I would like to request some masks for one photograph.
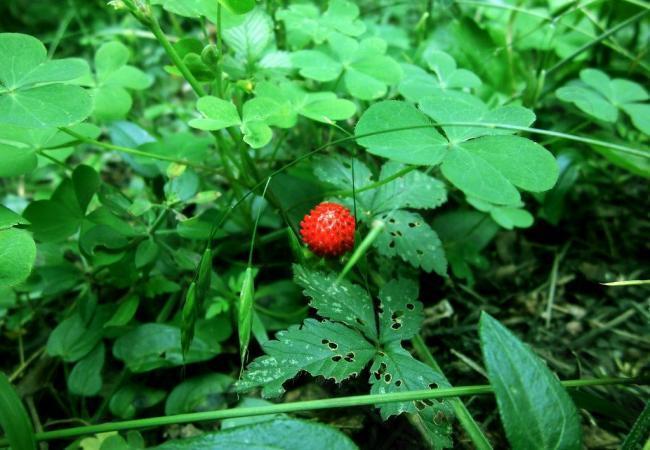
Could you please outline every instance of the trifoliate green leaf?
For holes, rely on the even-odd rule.
[[[0,229],[0,287],[12,287],[24,281],[29,275],[35,262],[36,254],[36,246],[33,238],[27,231],[13,228]]]
[[[248,366],[242,378],[237,384],[237,389],[243,391],[262,386],[262,396],[267,397],[276,397],[284,392],[283,384],[294,377],[302,370],[309,372],[313,376],[322,376],[339,382],[359,373],[375,354],[375,348],[358,332],[340,323],[325,321],[320,322],[312,319],[306,319],[302,326],[292,326],[288,330],[277,333],[276,339],[268,341],[263,345],[266,355],[256,359]]]
[[[278,10],[276,14],[277,19],[284,22],[287,33],[287,39],[294,48],[302,48],[311,41],[317,44],[323,44],[334,31],[350,36],[360,36],[365,30],[365,23],[359,19],[359,9],[355,3],[345,0],[331,0],[326,11],[322,14],[314,4],[291,4],[285,9]]]
[[[68,126],[82,121],[90,114],[92,107],[91,98],[85,90],[78,86],[63,84],[87,75],[89,68],[84,60],[72,58],[57,60],[49,60],[44,45],[37,39],[29,35],[14,33],[0,33],[0,124],[34,128]]]
[[[400,79],[402,75],[400,66],[390,57],[385,55],[387,47],[386,42],[379,38],[369,38],[359,41],[339,33],[332,33],[328,38],[328,47],[321,50],[302,50],[291,55],[294,66],[298,68],[302,76],[320,81],[331,81],[342,76],[346,88],[351,95],[362,100],[374,100],[387,94],[388,86],[396,84]]]

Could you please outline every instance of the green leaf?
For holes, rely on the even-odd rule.
[[[100,341],[102,337],[103,327],[103,323],[105,319],[105,314],[97,312],[90,323],[86,324],[79,313],[76,313],[59,323],[49,336],[46,347],[47,353],[51,356],[57,356],[68,362],[74,362],[78,361],[90,353]]]
[[[80,87],[61,83],[74,80],[88,74],[88,64],[80,59],[48,60],[46,49],[39,40],[29,35],[14,33],[0,33],[0,123],[26,127],[38,127],[68,126],[83,120],[90,114],[92,107],[90,96]]]
[[[377,329],[372,299],[366,291],[359,286],[344,279],[337,282],[337,274],[312,271],[298,265],[294,265],[294,279],[296,283],[304,288],[303,294],[311,299],[310,306],[316,309],[319,316],[343,323],[351,327],[356,328],[363,332],[365,336],[372,340],[377,340]]]
[[[26,148],[22,148],[10,145],[0,143],[0,177],[11,177],[26,174],[34,170],[37,166],[38,162],[36,154],[34,150]]]
[[[586,114],[606,122],[616,122],[618,115],[618,109],[622,110],[629,115],[632,122],[637,128],[646,134],[650,134],[650,104],[640,102],[648,101],[649,97],[644,87],[634,82],[624,79],[612,79],[605,73],[597,69],[586,68],[580,72],[580,80],[574,80],[556,91],[556,96],[561,100],[572,103]]]
[[[462,69],[457,69],[455,60],[448,53],[433,49],[427,49],[424,54],[424,58],[429,68],[435,74],[431,74],[420,67],[410,64],[402,64],[404,75],[398,87],[400,94],[410,101],[416,102],[425,97],[436,94],[438,90],[472,88],[476,88],[481,85],[481,81],[476,74],[468,70]]]
[[[356,105],[351,101],[337,98],[336,94],[329,92],[323,92],[309,93],[303,90],[294,83],[290,82],[284,82],[277,84],[269,82],[261,82],[256,85],[255,92],[258,97],[270,100],[278,104],[276,108],[280,109],[284,108],[284,123],[274,125],[286,128],[295,126],[298,114],[316,121],[326,123],[348,119],[356,113]]]
[[[16,225],[23,225],[30,223],[21,216],[5,206],[0,203],[0,230],[12,227]]]
[[[55,242],[63,240],[75,233],[78,229],[84,217],[89,202],[98,189],[100,182],[98,174],[90,166],[80,165],[74,171],[71,179],[64,179],[54,192],[49,200],[39,200],[31,203],[25,210],[23,214],[26,219],[30,221],[32,230],[36,239],[45,242]]]
[[[212,96],[206,96],[200,98],[197,102],[197,109],[207,118],[193,119],[189,122],[190,126],[203,130],[209,130],[214,131],[233,126],[240,125],[241,121],[240,117],[235,105],[231,102]]]
[[[145,372],[164,367],[172,367],[211,359],[219,353],[221,349],[220,345],[213,340],[208,341],[202,336],[196,335],[183,359],[181,344],[181,329],[171,325],[156,323],[148,323],[140,325],[117,339],[113,347],[113,353],[116,358],[122,360],[131,371],[136,373]]]
[[[234,52],[237,56],[250,63],[257,61],[261,58],[264,52],[273,40],[273,24],[272,20],[263,10],[258,8],[245,15],[242,23],[236,26],[224,29],[222,35],[225,42]]]
[[[364,112],[356,126],[355,131],[358,143],[367,148],[370,153],[403,163],[421,165],[435,165],[440,163],[448,151],[449,142],[433,128],[430,119],[411,105],[405,102],[393,101],[382,101],[374,104]],[[414,128],[397,131],[390,130],[404,128],[412,127]],[[364,137],[367,133],[374,135]]]
[[[252,10],[255,6],[255,0],[218,0],[222,5],[235,14],[244,14]]]
[[[559,168],[552,154],[541,146],[527,139],[516,136],[485,136],[456,146],[449,152],[442,165],[442,172],[449,181],[468,195],[497,204],[506,205],[515,205],[521,202],[517,187],[528,191],[539,192],[551,189],[559,176]]]
[[[102,385],[102,380],[101,373],[105,359],[105,349],[104,345],[101,341],[94,349],[83,358],[76,363],[67,379],[68,388],[72,394],[83,396],[95,396],[100,392]]]
[[[463,122],[472,122],[508,125],[526,127],[534,122],[535,116],[533,112],[520,106],[504,106],[490,110],[479,98],[464,92],[439,90],[434,94],[424,98],[420,101],[418,107],[437,123],[443,123],[442,127],[449,141],[453,144],[463,142],[473,138],[489,135],[506,135],[515,133],[515,131],[497,128],[448,125],[444,123]]]
[[[303,47],[311,41],[322,45],[334,31],[350,36],[359,36],[365,31],[366,27],[363,21],[359,19],[359,8],[355,3],[344,0],[330,0],[327,10],[322,14],[314,4],[291,4],[285,9],[278,10],[276,14],[277,19],[284,22],[288,41],[296,48]]]
[[[132,320],[136,313],[140,303],[139,297],[132,295],[128,297],[117,306],[117,309],[111,318],[104,324],[104,328],[125,326]]]
[[[418,333],[422,325],[424,319],[422,303],[418,299],[419,291],[417,283],[411,280],[401,278],[396,280],[392,280],[383,286],[379,292],[380,306],[379,318],[380,340],[382,344],[410,339]]]
[[[470,198],[467,199],[470,204],[481,211],[489,213],[494,221],[504,228],[511,230],[516,227],[523,228],[528,228],[534,223],[534,217],[529,212],[519,207],[505,207],[491,204],[478,199]]]
[[[34,241],[29,232],[18,229],[10,228],[8,229],[0,229],[0,287],[14,287],[27,279],[34,265],[36,257],[36,246]]]
[[[152,449],[157,450],[208,450],[219,449],[238,450],[265,449],[288,450],[302,450],[306,448],[313,450],[357,450],[358,448],[347,436],[334,428],[310,421],[288,418],[283,418],[232,428],[216,433],[207,433],[196,437],[169,441]]]
[[[204,16],[208,18],[212,23],[217,23],[218,11],[218,2],[213,0],[151,0],[151,4],[156,5],[161,5],[166,10],[170,12],[184,17],[197,18]]]
[[[570,397],[557,378],[537,356],[505,327],[484,311],[480,318],[479,331],[484,358],[490,381],[495,391],[499,412],[509,441],[514,450],[535,448],[542,449],[579,449],[583,446],[579,415]]]
[[[589,115],[606,122],[614,122],[618,116],[617,108],[613,105],[605,98],[592,89],[585,86],[577,85],[568,85],[558,89],[555,94],[560,100],[573,103],[581,110]]]
[[[22,402],[5,374],[0,371],[0,428],[2,428],[9,442],[10,448],[22,450],[36,450],[37,447],[32,424]]]
[[[142,385],[129,384],[120,388],[111,398],[109,402],[109,408],[112,414],[123,419],[129,419],[133,417],[141,410],[154,406],[162,401],[167,394],[165,390],[151,388]]]
[[[437,235],[419,214],[401,210],[397,210],[391,213],[382,214],[378,216],[386,224],[374,243],[380,254],[389,257],[398,256],[415,267],[419,267],[428,272],[434,271],[442,276],[446,276],[447,268],[447,263],[442,245]]]
[[[211,373],[185,380],[174,388],[169,395],[165,404],[165,415],[199,412],[217,410],[227,406],[225,395],[234,381],[230,376],[218,373]]]
[[[395,341],[386,347],[375,357],[370,372],[371,394],[381,394],[419,390],[434,389],[440,387],[450,387],[444,377],[425,364],[415,359]],[[436,438],[433,443],[435,448],[443,448],[450,447],[452,443],[450,436],[452,431],[450,420],[452,416],[451,408],[446,401],[431,400],[429,401],[413,401],[390,403],[377,405],[384,420],[392,416],[406,412],[419,415],[424,423],[427,423],[432,436]]]
[[[328,38],[329,54],[318,50],[303,50],[292,54],[292,63],[300,72],[302,76],[320,81],[330,81],[336,79],[342,74],[344,83],[347,90],[352,96],[364,100],[374,100],[387,94],[388,86],[398,83],[402,75],[401,68],[394,59],[386,55],[387,44],[382,39],[373,37],[365,38],[361,42],[337,32],[332,32]]]
[[[263,345],[266,355],[258,358],[249,364],[242,378],[236,385],[239,392],[262,386],[262,396],[267,397],[277,397],[284,392],[283,384],[297,375],[300,371],[305,370],[313,376],[322,376],[339,382],[359,373],[375,354],[375,348],[356,331],[340,323],[325,321],[321,322],[307,318],[302,326],[291,326],[288,330],[277,333],[275,340],[270,340]]]
[[[442,182],[417,170],[410,172],[382,185],[375,190],[371,208],[372,214],[374,215],[393,210],[403,208],[430,209],[436,208],[446,202],[447,198],[446,190]],[[379,181],[384,181],[406,167],[398,163],[388,162],[382,166]]]

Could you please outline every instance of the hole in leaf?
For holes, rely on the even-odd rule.
[[[415,402],[415,404],[416,408],[421,411],[422,410],[426,408],[426,405],[421,401],[419,400]]]
[[[413,310],[415,309],[415,305],[411,303],[407,303],[406,306],[407,309],[412,311]]]
[[[322,339],[321,343],[325,345],[328,345],[330,341],[327,339]]]
[[[393,312],[392,316],[392,320],[395,321],[400,318],[404,315],[404,312],[400,310]]]
[[[358,318],[356,318],[356,322],[360,325],[365,325],[365,323],[362,319]]]
[[[408,225],[410,228],[414,228],[420,225],[418,224],[420,223],[414,222],[409,222]]]
[[[396,322],[392,324],[391,327],[394,330],[399,330],[401,328],[402,324],[398,322]]]
[[[404,235],[400,232],[402,231],[397,230],[396,233],[397,236],[401,237]]]
[[[388,248],[394,248],[395,246],[395,242],[392,240],[391,240],[388,246],[390,247]]]
[[[329,342],[328,346],[331,350],[335,350],[339,347],[338,346],[337,344],[333,342]]]
[[[331,360],[334,362],[338,362],[343,358],[339,355],[336,355],[331,358]]]
[[[396,223],[395,219],[393,218],[392,218],[388,220],[389,223],[394,224]]]
[[[389,384],[391,381],[392,377],[390,373],[386,373],[384,376],[384,381]]]
[[[430,385],[429,383],[429,388],[431,389],[435,389],[439,387],[436,383],[431,383]]]
[[[400,387],[402,383],[402,381],[398,379],[398,380],[395,381],[395,385],[396,387]]]
[[[385,355],[386,354],[382,351],[378,351],[378,355],[381,357],[384,357]]]
[[[381,378],[381,374],[377,371],[378,372],[374,372],[374,377],[375,375],[376,380],[380,380]]]
[[[436,411],[438,412],[434,415],[433,420],[434,424],[438,425],[439,426],[444,424],[447,423],[447,418],[443,412],[441,411]]]
[[[380,365],[379,369],[377,373],[380,373],[378,374],[383,375],[385,373],[387,368],[386,364],[382,362]]]
[[[416,253],[420,256],[424,255],[424,251],[423,251],[420,249],[416,249]]]

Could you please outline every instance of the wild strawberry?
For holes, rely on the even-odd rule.
[[[331,257],[339,256],[351,250],[354,246],[355,220],[347,208],[338,204],[330,202],[322,202],[310,211],[301,222],[301,228],[300,232],[303,240],[314,253],[320,256]]]

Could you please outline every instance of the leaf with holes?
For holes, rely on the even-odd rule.
[[[396,280],[392,280],[383,286],[378,295],[381,302],[379,312],[379,321],[380,343],[385,344],[396,341],[400,341],[409,339],[416,335],[420,329],[424,320],[422,303],[418,299],[419,291],[417,283],[411,280],[401,278]]]
[[[371,208],[373,215],[397,209],[409,208],[422,209],[433,209],[443,204],[447,199],[446,189],[442,182],[420,171],[414,170],[382,185],[375,190]],[[379,181],[384,181],[397,174],[407,166],[393,162],[388,162],[382,166]]]
[[[419,214],[402,210],[398,210],[376,216],[385,222],[385,226],[374,243],[381,254],[388,257],[398,256],[415,267],[420,267],[427,272],[433,271],[445,277],[447,269],[447,263],[442,245],[436,233],[424,220]]]
[[[310,271],[302,266],[294,265],[294,279],[296,283],[304,288],[303,294],[311,299],[310,305],[317,310],[318,314],[322,317],[341,322],[347,325],[358,329],[363,332],[365,336],[372,340],[377,340],[377,331],[372,300],[367,292],[361,287],[346,280],[337,281],[337,275],[332,272],[328,274],[323,272]]]
[[[67,126],[83,121],[92,111],[92,100],[84,88],[66,83],[87,75],[89,70],[88,65],[84,60],[73,58],[54,60],[49,60],[44,45],[37,39],[29,35],[14,33],[0,33],[0,123],[24,127],[52,127]]]
[[[261,385],[263,397],[276,397],[284,392],[283,383],[295,377],[302,369],[314,376],[322,376],[339,382],[359,373],[374,356],[375,348],[358,332],[340,323],[310,319],[306,319],[302,326],[292,326],[288,330],[277,333],[275,340],[267,341],[263,346],[266,355],[256,359],[250,364],[237,384],[237,391],[245,391]]]
[[[385,347],[375,358],[370,370],[371,394],[381,394],[430,389],[440,387],[450,387],[444,377],[425,364],[415,359],[396,341]],[[435,448],[443,448],[451,446],[450,436],[452,429],[450,421],[453,415],[450,407],[446,401],[430,400],[423,401],[411,401],[390,403],[377,405],[384,420],[388,418],[405,412],[415,414],[433,416],[434,420],[428,425],[433,427],[438,438],[435,443]]]

